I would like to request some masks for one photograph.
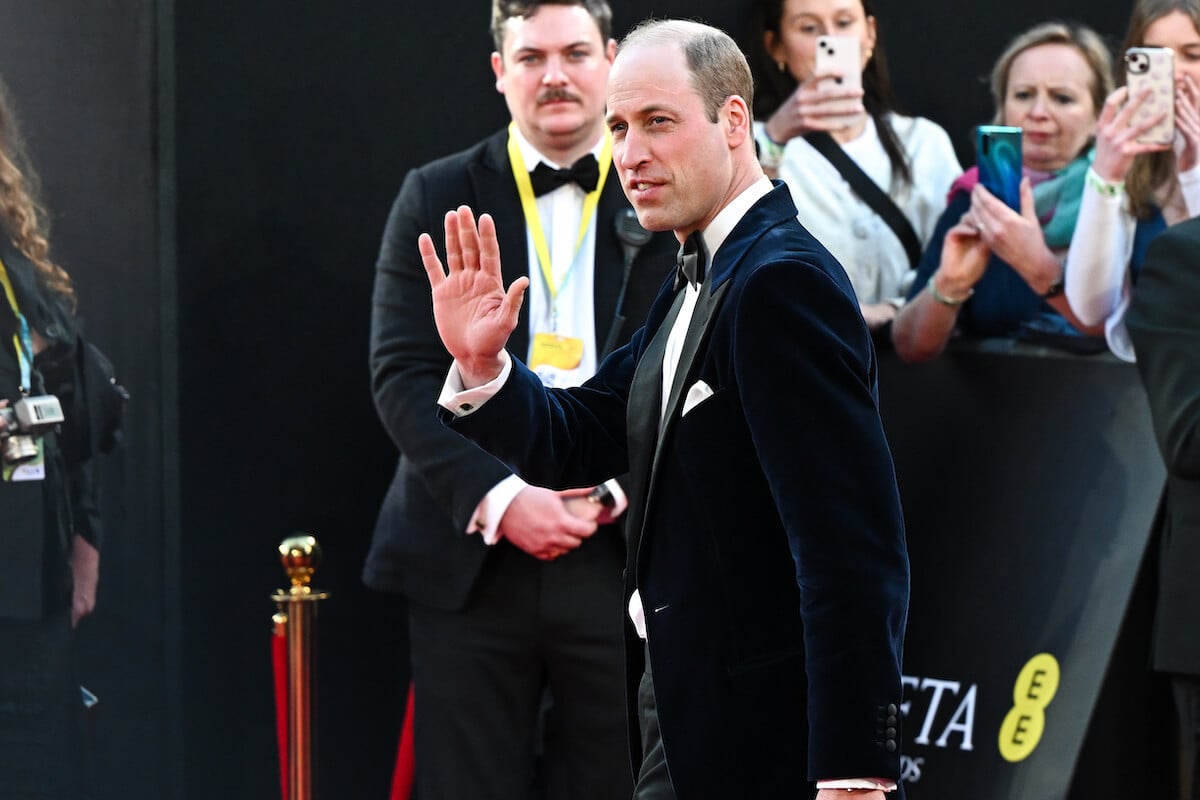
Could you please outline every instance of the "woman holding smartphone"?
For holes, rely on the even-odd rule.
[[[1103,324],[1109,349],[1122,360],[1134,361],[1134,352],[1124,322],[1141,258],[1150,238],[1164,228],[1200,213],[1200,0],[1139,0],[1133,8],[1122,52],[1132,47],[1170,48],[1174,59],[1174,141],[1160,144],[1143,140],[1166,112],[1148,113],[1152,95],[1149,89],[1133,93],[1123,85],[1106,99],[1097,132],[1096,155],[1085,187],[1078,231],[1069,248],[1066,296],[1076,316],[1087,324]]]
[[[947,189],[962,170],[944,129],[924,118],[903,116],[894,112],[887,64],[878,37],[871,0],[765,0],[762,5],[765,50],[771,61],[772,78],[757,88],[755,134],[761,161],[767,173],[788,183],[802,222],[830,251],[849,274],[868,326],[877,331],[891,321],[915,272],[909,249],[922,249],[933,231]],[[907,250],[898,233],[855,191],[841,171],[805,135],[827,132],[836,147],[882,192],[882,201],[891,202],[915,235],[915,244]],[[833,42],[842,56],[857,52],[857,57],[818,73],[821,56],[833,54]],[[851,69],[861,72],[861,76],[840,74]]]
[[[994,65],[991,79],[996,124],[1022,128],[1021,160],[1024,174],[1019,183],[1020,211],[1011,208],[980,184],[976,167],[956,181],[908,296],[892,327],[892,340],[898,354],[906,361],[925,361],[940,354],[956,330],[974,336],[1014,336],[1033,331],[1041,341],[1084,342],[1076,333],[1099,335],[1100,327],[1088,327],[1075,318],[1062,295],[1063,273],[1062,261],[1074,231],[1100,107],[1113,86],[1110,54],[1097,33],[1085,27],[1054,22],[1041,24],[1017,36]]]

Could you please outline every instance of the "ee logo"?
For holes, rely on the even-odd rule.
[[[1060,682],[1060,670],[1058,661],[1049,653],[1041,653],[1030,659],[1021,670],[1014,685],[1013,696],[1014,704],[1005,717],[999,731],[999,749],[1003,758],[1010,762],[1018,762],[1028,757],[1038,745],[1045,729],[1045,710],[1055,695]]]

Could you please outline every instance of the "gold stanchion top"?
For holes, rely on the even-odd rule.
[[[316,568],[320,563],[322,552],[317,540],[312,535],[302,534],[284,539],[278,549],[281,556],[281,561],[291,583],[290,592],[294,594],[311,592],[310,584]]]

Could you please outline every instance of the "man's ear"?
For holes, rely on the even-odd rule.
[[[746,139],[752,135],[752,117],[745,100],[740,95],[730,95],[723,104],[720,116],[721,123],[726,126],[726,135],[731,147],[740,146]]]
[[[504,94],[503,78],[505,72],[502,54],[497,51],[493,51],[491,58],[491,66],[496,78],[495,88],[500,94]]]

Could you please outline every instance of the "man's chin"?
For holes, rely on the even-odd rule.
[[[634,210],[642,227],[649,231],[656,232],[669,231],[674,229],[673,221],[669,219],[658,209],[654,207],[639,206],[638,204],[633,203]]]

